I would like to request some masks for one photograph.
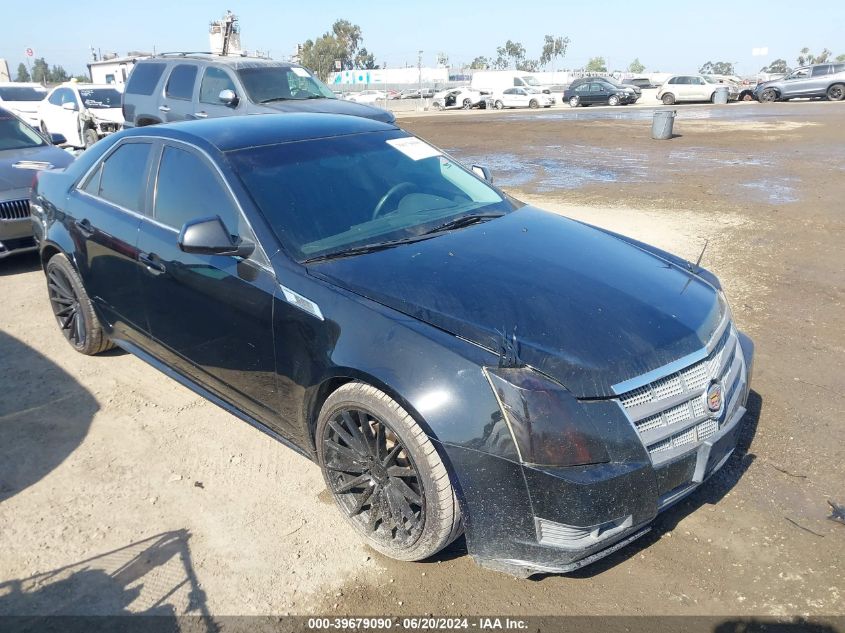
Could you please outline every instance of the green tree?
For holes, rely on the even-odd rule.
[[[628,72],[637,74],[641,73],[645,70],[646,66],[640,62],[639,58],[635,58],[627,67]]]
[[[469,68],[475,70],[485,70],[491,68],[491,60],[486,57],[482,56],[477,56],[470,64]]]
[[[70,75],[64,70],[62,66],[54,66],[50,70],[48,76],[48,83],[60,83],[68,81],[70,79]]]
[[[44,57],[35,59],[33,63],[31,77],[33,82],[42,83],[47,83],[49,80],[50,69]]]
[[[598,56],[589,59],[584,69],[585,71],[592,72],[607,72],[606,61],[604,57]]]
[[[704,74],[729,75],[735,75],[735,68],[733,63],[727,62],[714,62],[708,61],[699,69],[699,73]]]
[[[308,39],[300,47],[300,62],[305,66],[313,70],[321,79],[326,80],[331,72],[336,70],[335,61],[339,59],[341,69],[354,69],[359,63],[361,68],[370,69],[379,68],[375,63],[375,55],[370,53],[366,49],[361,47],[363,40],[361,28],[345,19],[339,19],[334,22],[330,31],[313,40]]]
[[[812,54],[809,48],[805,47],[801,49],[801,50],[796,60],[799,66],[826,63],[832,55],[832,52],[826,48],[818,55]]]
[[[338,19],[332,26],[332,31],[337,40],[343,45],[347,53],[345,57],[344,61],[351,62],[354,58],[363,40],[361,29],[358,25],[354,25],[350,21],[343,19]]]
[[[368,52],[367,49],[362,47],[356,54],[354,61],[354,67],[360,69],[365,69],[370,70],[379,68],[377,64],[375,64],[375,59],[374,55]]]
[[[776,59],[766,66],[763,67],[760,72],[765,73],[782,73],[784,74],[789,72],[789,69],[786,60],[782,59]]]
[[[564,57],[571,40],[567,37],[545,35],[541,54],[539,60],[539,66],[544,67],[559,58]]]
[[[31,78],[29,73],[24,63],[20,63],[17,69],[17,75],[14,81],[21,82],[30,82]]]
[[[518,70],[535,71],[539,65],[536,60],[527,60],[525,56],[527,52],[521,43],[508,40],[503,47],[497,47],[497,57],[493,64],[494,68],[502,70],[512,67]]]
[[[835,59],[836,62],[845,62],[845,54],[839,54]]]

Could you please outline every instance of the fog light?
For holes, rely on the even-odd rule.
[[[569,550],[580,550],[588,548],[627,529],[632,526],[632,515],[595,525],[582,527],[566,525],[540,518],[535,518],[538,544]]]

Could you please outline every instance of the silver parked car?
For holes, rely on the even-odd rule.
[[[763,102],[783,101],[795,98],[826,98],[833,101],[840,101],[845,99],[845,63],[827,63],[797,68],[782,78],[761,83],[755,89],[754,96],[758,101]]]
[[[73,161],[73,155],[52,145],[32,127],[8,110],[0,107],[0,259],[14,254],[36,249],[30,216],[30,194],[36,172],[47,169],[64,168]],[[57,133],[51,139],[54,144],[64,143],[66,139]]]

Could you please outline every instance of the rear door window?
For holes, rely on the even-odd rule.
[[[820,65],[822,66],[817,66],[812,69],[812,76],[816,77],[819,76],[823,76],[829,74],[830,69],[830,65]]]
[[[126,143],[120,146],[107,157],[102,165],[96,194],[88,188],[93,182],[86,183],[85,190],[107,201],[136,213],[142,213],[144,206],[143,202],[146,188],[147,165],[150,154],[151,143]],[[98,180],[96,175],[91,181]]]
[[[175,66],[168,79],[165,93],[167,97],[175,99],[187,100],[191,100],[197,73],[197,66],[192,64],[180,64]]]
[[[134,68],[130,74],[129,81],[126,87],[126,92],[131,94],[152,95],[166,67],[166,63],[139,63]]]

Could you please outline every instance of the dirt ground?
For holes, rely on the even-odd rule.
[[[650,140],[650,110],[593,109],[508,113],[473,112],[405,118],[400,124],[466,161],[490,165],[498,184],[521,200],[629,234],[694,260],[708,241],[702,263],[721,277],[739,325],[757,344],[752,396],[740,448],[722,471],[700,490],[658,519],[650,536],[577,574],[520,580],[475,566],[461,539],[435,560],[423,563],[394,563],[360,544],[327,500],[317,467],[127,354],[116,351],[91,359],[74,353],[59,334],[48,307],[44,278],[33,256],[0,261],[0,614],[152,613],[157,614],[576,614],[845,615],[845,526],[829,520],[828,499],[845,505],[845,324],[845,208],[845,104],[799,103],[679,108],[673,140]]]

